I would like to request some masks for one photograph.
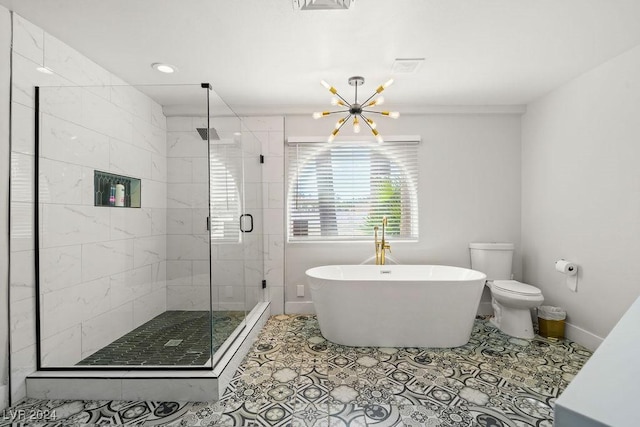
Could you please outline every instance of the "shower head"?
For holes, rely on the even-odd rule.
[[[213,140],[220,140],[220,138],[215,128],[211,128],[209,129],[208,130],[212,141]],[[207,129],[205,128],[196,128],[197,131],[203,140],[207,141]]]

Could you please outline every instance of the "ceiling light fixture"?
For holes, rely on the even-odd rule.
[[[155,63],[151,64],[151,67],[160,72],[168,74],[174,73],[177,69],[176,67],[168,64],[160,63]]]
[[[399,112],[383,111],[377,111],[366,108],[380,105],[384,102],[384,98],[380,94],[393,83],[393,79],[388,80],[387,82],[379,86],[371,96],[361,103],[358,102],[358,86],[364,85],[364,78],[360,76],[349,77],[348,82],[351,86],[355,86],[355,95],[353,103],[349,103],[339,94],[335,88],[323,80],[321,84],[335,96],[331,101],[332,105],[347,107],[343,110],[317,112],[313,113],[313,118],[318,119],[332,114],[347,113],[344,117],[338,120],[333,131],[329,137],[327,142],[332,142],[335,138],[342,127],[353,117],[353,130],[355,134],[360,132],[360,124],[363,123],[368,126],[378,142],[382,143],[383,139],[376,128],[376,123],[365,115],[363,113],[380,115],[390,117],[395,119],[399,117]]]
[[[293,4],[295,9],[304,10],[322,10],[345,9],[349,9],[355,2],[355,0],[293,0]]]

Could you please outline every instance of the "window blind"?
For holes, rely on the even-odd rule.
[[[210,226],[211,240],[217,243],[239,243],[241,236],[239,225],[239,219],[241,212],[241,195],[239,185],[242,169],[242,153],[239,148],[231,144],[212,145],[210,153]]]
[[[365,240],[373,237],[373,227],[380,224],[385,215],[388,222],[385,238],[392,240],[418,240],[418,141],[400,141],[383,143],[355,141],[335,142],[288,142],[288,241],[298,241]]]

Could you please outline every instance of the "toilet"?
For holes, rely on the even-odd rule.
[[[471,258],[471,268],[486,274],[487,278],[486,285],[490,288],[491,292],[494,315],[490,321],[495,326],[508,335],[519,338],[530,339],[534,337],[534,333],[530,309],[541,305],[544,299],[540,289],[511,279],[512,260],[514,248],[513,243],[471,243],[469,246]]]

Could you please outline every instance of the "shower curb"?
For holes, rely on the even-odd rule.
[[[247,325],[212,370],[192,371],[151,370],[147,371],[116,370],[108,371],[37,371],[26,378],[26,397],[41,399],[117,400],[175,401],[208,402],[219,400],[222,394],[270,315],[270,302],[265,302],[257,305],[247,317]]]

